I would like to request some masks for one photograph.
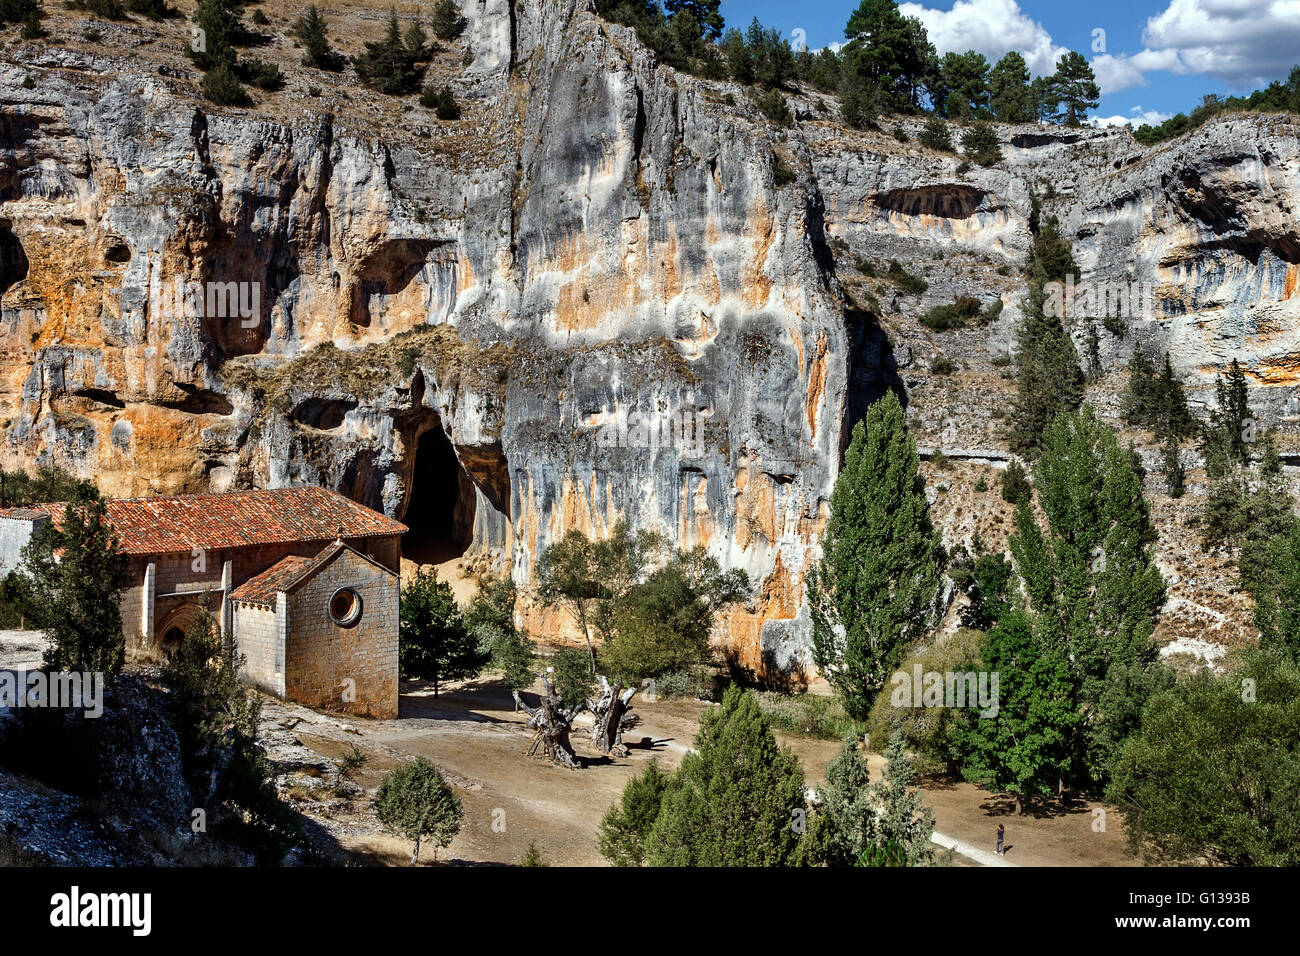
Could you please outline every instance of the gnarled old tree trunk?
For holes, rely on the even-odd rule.
[[[634,687],[624,690],[620,681],[612,684],[602,675],[599,679],[602,695],[598,700],[588,700],[587,707],[595,717],[592,732],[593,745],[603,753],[624,757],[628,756],[628,748],[622,743],[622,732],[639,724],[639,715],[630,713],[630,703],[638,689]]]
[[[513,695],[516,702],[529,716],[527,726],[536,731],[525,754],[535,756],[540,746],[551,760],[564,766],[577,769],[580,765],[569,741],[569,734],[573,718],[584,709],[586,703],[580,703],[567,710],[563,708],[561,698],[547,675],[540,675],[543,689],[539,706],[534,708],[524,703],[516,690]]]

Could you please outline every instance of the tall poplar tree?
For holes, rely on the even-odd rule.
[[[808,588],[812,611],[814,661],[841,695],[850,714],[865,719],[875,697],[911,643],[924,633],[930,607],[938,588],[943,555],[940,538],[929,517],[915,443],[906,430],[904,410],[891,391],[870,407],[864,420],[855,425],[843,467],[833,492],[820,565],[810,577]]]

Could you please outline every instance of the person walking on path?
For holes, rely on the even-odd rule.
[[[996,830],[996,837],[995,854],[1004,855],[1004,834],[1005,832],[1003,824],[999,823]]]

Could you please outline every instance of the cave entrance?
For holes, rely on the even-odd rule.
[[[403,556],[419,564],[439,564],[463,555],[472,541],[475,509],[475,490],[473,482],[460,464],[450,441],[440,425],[436,424],[420,434],[417,442],[406,511],[402,519],[409,529],[402,539]]]
[[[0,296],[26,278],[29,264],[22,245],[12,231],[10,221],[0,221]]]

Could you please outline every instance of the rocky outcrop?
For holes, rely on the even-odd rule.
[[[588,0],[467,0],[467,35],[446,57],[467,118],[441,125],[417,107],[393,119],[383,98],[287,101],[288,92],[253,110],[213,110],[198,100],[182,57],[148,71],[78,51],[27,44],[0,73],[0,386],[7,467],[54,461],[97,479],[109,494],[148,494],[321,482],[398,518],[451,498],[445,531],[527,585],[538,554],[571,527],[599,535],[620,518],[660,530],[751,572],[756,597],[723,627],[747,663],[790,660],[807,646],[802,580],[813,559],[848,427],[886,386],[905,385],[921,443],[995,461],[1002,453],[995,409],[1019,302],[1032,190],[1063,222],[1090,277],[1152,280],[1157,314],[1130,335],[1105,334],[1103,362],[1120,365],[1137,337],[1171,349],[1180,368],[1206,381],[1231,352],[1249,357],[1266,408],[1291,381],[1298,251],[1296,126],[1291,118],[1228,118],[1146,154],[1124,132],[1003,127],[1005,162],[987,170],[914,145],[919,123],[900,123],[907,144],[886,132],[846,132],[819,94],[792,95],[796,125],[773,128],[738,86],[689,78],[659,66],[628,29],[597,19]],[[961,294],[1006,306],[989,325],[936,337],[914,322],[920,311]],[[919,296],[856,274],[855,259],[882,270],[889,259],[929,276]],[[925,369],[934,354],[954,355],[968,375],[942,384]]]

